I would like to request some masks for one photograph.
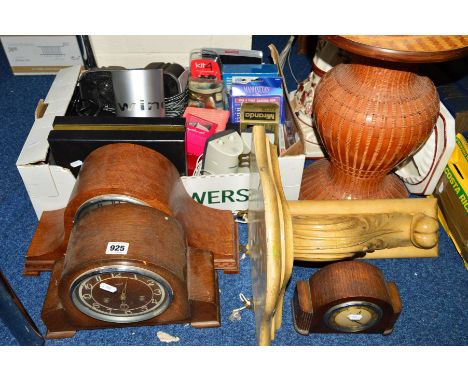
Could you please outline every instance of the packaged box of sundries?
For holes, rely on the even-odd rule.
[[[272,64],[224,64],[222,71],[223,80],[225,88],[228,93],[230,92],[232,83],[247,83],[260,78],[271,77],[278,77],[278,70],[276,65]]]
[[[67,156],[62,162],[53,158],[51,146],[52,138],[55,138],[55,144],[60,143],[60,136],[51,136],[51,131],[55,130],[55,135],[63,133],[76,133],[75,141],[82,140],[78,135],[82,134],[89,135],[85,117],[67,115],[72,102],[80,72],[80,65],[59,71],[44,101],[40,102],[37,109],[34,123],[21,151],[16,164],[38,218],[46,211],[54,211],[66,207],[76,180],[75,171],[84,161],[84,157],[75,157],[75,150],[61,151]],[[237,211],[247,209],[249,193],[249,173],[231,173],[227,174],[192,176],[183,176],[181,179],[187,191],[194,200],[213,208]],[[279,158],[279,163],[284,191],[289,201],[298,199],[304,164],[304,156],[299,154]],[[93,131],[94,141],[100,140],[95,134],[122,133],[122,122],[112,124],[108,115],[109,122],[102,131]],[[175,155],[184,150],[184,139],[185,135],[182,130],[183,137],[171,143],[179,146],[171,151]],[[141,135],[152,131],[134,131],[133,134]],[[278,150],[283,153],[283,145],[280,140]],[[70,117],[74,120],[75,127],[70,125]],[[135,127],[145,128],[135,121]],[[146,118],[132,118],[140,121]],[[171,130],[169,133],[180,134]],[[210,119],[204,114],[202,118]],[[63,119],[63,127],[59,122]],[[67,129],[73,127],[76,131]],[[116,119],[123,117],[111,117]],[[66,160],[67,164],[61,163]]]
[[[446,231],[453,241],[458,251],[463,258],[468,269],[468,145],[466,140],[462,134],[457,134],[455,149],[447,165],[434,193],[438,200],[439,208],[439,218]]]
[[[231,123],[240,123],[241,106],[244,102],[255,103],[275,103],[279,105],[280,109],[280,123],[284,123],[284,101],[283,96],[282,81],[280,77],[270,77],[266,78],[261,78],[246,84],[242,84],[232,83],[232,86],[230,94],[230,101]]]

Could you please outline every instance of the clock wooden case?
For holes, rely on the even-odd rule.
[[[237,226],[230,211],[215,210],[197,203],[187,193],[175,167],[167,158],[155,151],[139,145],[124,143],[105,145],[94,151],[85,159],[66,207],[62,209],[43,213],[26,255],[24,275],[36,275],[44,271],[51,271],[55,262],[63,258],[74,222],[82,212],[91,206],[115,203],[127,203],[152,207],[178,220],[184,230],[188,243],[191,247],[205,249],[213,253],[215,269],[221,269],[228,273],[239,273],[239,264]]]
[[[121,326],[156,325],[168,323],[188,323],[197,328],[220,326],[217,274],[214,270],[213,255],[209,251],[188,247],[183,227],[177,220],[163,212],[146,206],[126,204],[112,204],[91,208],[83,212],[73,227],[65,256],[54,265],[49,286],[42,313],[42,318],[48,330],[46,338],[60,338],[73,336],[77,330],[117,327]]]
[[[293,320],[296,331],[304,335],[311,333],[375,333],[390,334],[402,309],[402,305],[396,285],[390,282],[386,282],[380,269],[368,263],[357,261],[345,261],[329,265],[319,270],[308,281],[299,281],[296,285],[295,293],[292,302]]]

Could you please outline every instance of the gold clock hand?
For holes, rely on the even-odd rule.
[[[120,300],[122,301],[126,301],[126,293],[128,280],[126,280],[124,287],[120,296]]]

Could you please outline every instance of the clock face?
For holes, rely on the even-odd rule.
[[[330,328],[342,332],[359,332],[371,328],[381,320],[383,313],[381,308],[377,305],[373,303],[365,301],[349,301],[345,303],[336,305],[331,308],[325,313],[324,318],[325,324]]]
[[[74,281],[71,290],[72,301],[79,310],[87,315],[102,321],[121,323],[129,323],[143,321],[159,315],[166,310],[172,300],[172,291],[167,282],[157,274],[138,267],[118,266],[120,267],[104,267],[87,272]]]

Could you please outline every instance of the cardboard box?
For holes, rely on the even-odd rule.
[[[75,178],[69,169],[48,164],[48,157],[49,147],[47,139],[55,117],[65,115],[69,103],[72,97],[80,71],[80,65],[59,71],[45,100],[39,103],[35,121],[27,138],[17,161],[17,168],[22,178],[37,216],[39,219],[43,211],[49,211],[64,208],[67,204],[75,183]],[[227,174],[221,175],[190,177],[182,177],[182,181],[190,195],[196,200],[210,207],[235,211],[247,209],[249,184],[249,174]],[[282,179],[286,195],[291,200],[297,200],[300,188],[304,163],[303,154],[279,158]]]
[[[446,231],[454,243],[457,250],[463,258],[468,270],[468,144],[461,133],[456,135],[456,146],[433,195],[438,198],[439,212],[439,218]]]
[[[46,75],[55,74],[60,70],[67,67],[78,65],[84,65],[76,36],[1,36],[2,45],[12,70],[15,75]]]
[[[141,68],[152,62],[174,62],[187,67],[189,66],[190,51],[205,46],[211,47],[245,49],[251,49],[252,40],[252,36],[248,35],[234,36],[208,35],[150,36],[138,35],[140,36],[103,36],[95,35],[89,37],[92,48],[98,67],[105,66],[123,66],[127,68]]]

